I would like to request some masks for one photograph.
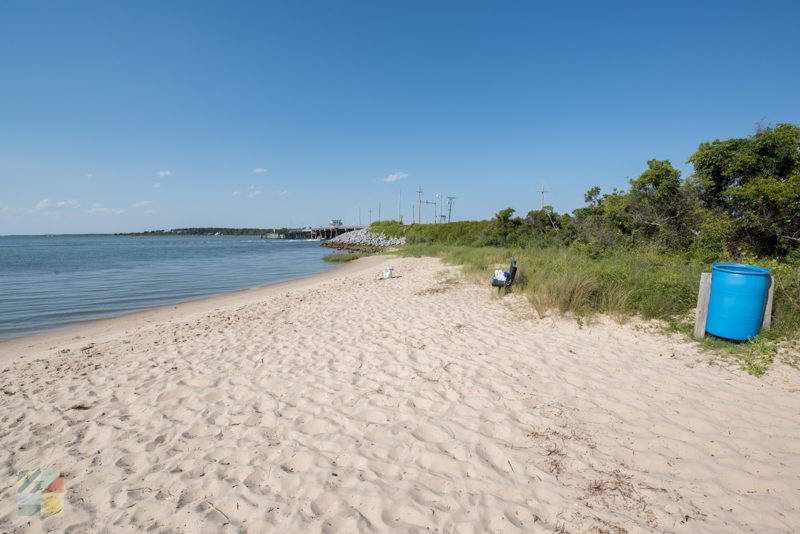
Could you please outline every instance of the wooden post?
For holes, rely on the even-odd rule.
[[[693,334],[695,338],[702,339],[705,333],[709,300],[711,288],[711,273],[701,273],[698,296],[697,303],[696,318],[694,330]]]
[[[770,283],[765,304],[765,307],[761,327],[761,331],[766,331],[770,330],[771,326],[771,318],[773,307],[773,299],[775,280],[772,275],[770,278]]]

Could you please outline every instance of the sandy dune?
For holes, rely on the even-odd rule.
[[[4,368],[0,376],[0,447],[4,454],[0,482],[0,531],[133,532],[376,532],[796,532],[800,526],[800,373],[780,366],[762,380],[736,370],[710,366],[691,344],[602,320],[580,327],[574,320],[538,318],[524,300],[511,294],[499,300],[491,289],[464,283],[436,259],[367,258],[338,271],[293,284],[241,293],[0,345]],[[16,517],[15,472],[37,466],[66,472],[66,507],[61,514],[48,518]],[[390,262],[399,278],[382,280],[379,272]]]

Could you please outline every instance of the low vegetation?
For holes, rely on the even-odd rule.
[[[492,220],[420,225],[385,221],[373,224],[370,230],[407,238],[404,255],[436,255],[465,266],[465,271],[485,281],[487,274],[517,258],[519,267],[514,290],[525,294],[540,315],[554,309],[582,321],[599,312],[622,320],[634,316],[662,321],[670,330],[690,334],[700,273],[709,271],[711,263],[728,262],[754,264],[770,268],[776,280],[772,329],[745,343],[732,343],[710,337],[701,345],[718,356],[723,353],[734,358],[752,374],[763,374],[777,355],[785,354],[784,361],[798,367],[795,344],[800,324],[800,128],[790,123],[759,128],[748,138],[702,143],[688,161],[694,165],[694,175],[683,179],[667,160],[650,160],[640,177],[629,180],[629,190],[602,194],[599,188],[591,188],[585,195],[587,206],[568,214],[558,214],[549,206],[518,218],[512,208],[500,210]]]
[[[347,262],[363,257],[373,255],[368,253],[335,253],[323,257],[323,260],[328,262],[335,263],[343,263]]]

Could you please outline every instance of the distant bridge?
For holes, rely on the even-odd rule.
[[[332,226],[328,227],[311,228],[311,239],[330,239],[347,232],[358,230],[366,228],[366,226]]]

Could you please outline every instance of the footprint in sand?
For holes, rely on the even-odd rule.
[[[463,463],[441,454],[425,451],[418,455],[417,464],[424,469],[436,473],[455,478],[459,478],[467,474],[470,468],[469,464]]]
[[[348,510],[339,513],[334,517],[328,520],[323,524],[322,531],[324,534],[347,533],[358,532],[357,517],[355,510]]]
[[[159,403],[180,400],[190,396],[193,392],[193,388],[182,386],[178,386],[165,391],[158,396],[156,400]]]
[[[200,486],[193,486],[188,488],[182,492],[179,498],[177,507],[180,508],[205,497],[205,493],[204,489]]]
[[[529,509],[515,504],[511,504],[510,508],[505,511],[505,517],[515,526],[524,531],[530,531],[533,527],[534,523],[541,519]]]
[[[218,427],[214,425],[195,424],[185,431],[183,432],[183,436],[187,438],[200,438],[216,436],[220,431]]]
[[[244,419],[244,424],[247,426],[257,426],[261,425],[264,418],[262,414],[253,414]]]
[[[412,433],[416,438],[429,443],[441,443],[453,438],[453,434],[443,427],[426,423],[426,424],[421,425]]]
[[[478,427],[478,431],[485,436],[490,438],[503,440],[506,441],[512,441],[514,434],[510,429],[514,426],[506,422],[501,423],[491,422],[483,422]]]
[[[252,472],[245,478],[243,482],[246,487],[255,493],[265,495],[269,493],[271,488],[267,485],[269,478],[269,472],[259,469]]]
[[[158,449],[162,447],[164,442],[167,441],[167,434],[161,434],[145,445],[145,450],[149,452]]]
[[[185,408],[175,408],[177,409],[165,410],[163,413],[164,417],[173,422],[186,423],[192,420],[196,417],[195,413]]]
[[[135,472],[148,466],[149,464],[145,453],[130,453],[124,455],[117,460],[116,465],[122,468],[129,473]]]
[[[453,482],[445,478],[427,473],[421,473],[419,476],[419,482],[428,488],[433,492],[437,494],[445,494],[453,491]]]
[[[480,457],[496,470],[506,474],[513,472],[509,458],[498,446],[486,441],[480,441],[475,449]]]
[[[422,487],[415,487],[410,493],[411,498],[422,506],[429,508],[435,508],[441,511],[450,511],[450,506],[445,502],[445,498],[439,494]]]
[[[282,469],[288,472],[301,472],[308,471],[313,465],[313,458],[311,454],[304,452],[297,452],[288,460],[281,465]]]
[[[387,419],[386,415],[382,412],[377,410],[371,409],[367,409],[359,412],[353,416],[355,420],[367,423],[380,424],[386,423]]]
[[[395,504],[383,513],[383,520],[390,525],[410,525],[420,528],[435,531],[437,524],[431,519],[430,511],[426,514],[415,507],[405,504]]]
[[[225,399],[226,395],[221,391],[213,391],[208,393],[202,397],[202,400],[208,403],[214,403],[219,402]]]
[[[204,438],[197,438],[193,439],[180,439],[173,445],[172,449],[177,452],[204,451],[213,448],[215,444],[215,440]]]
[[[303,424],[298,428],[300,432],[310,435],[316,435],[326,433],[331,431],[331,425],[327,422],[323,420],[317,419],[313,419]]]
[[[263,399],[258,401],[253,404],[253,408],[256,412],[263,413],[271,412],[278,409],[278,403],[273,399]]]
[[[338,497],[330,493],[323,493],[311,502],[311,510],[318,516],[324,516],[329,514],[338,508],[340,504]]]
[[[397,479],[400,469],[397,465],[383,462],[376,461],[368,462],[368,466],[379,478],[386,478]]]
[[[401,443],[391,447],[388,451],[388,455],[391,460],[398,461],[403,461],[411,454],[411,449],[407,444]]]

